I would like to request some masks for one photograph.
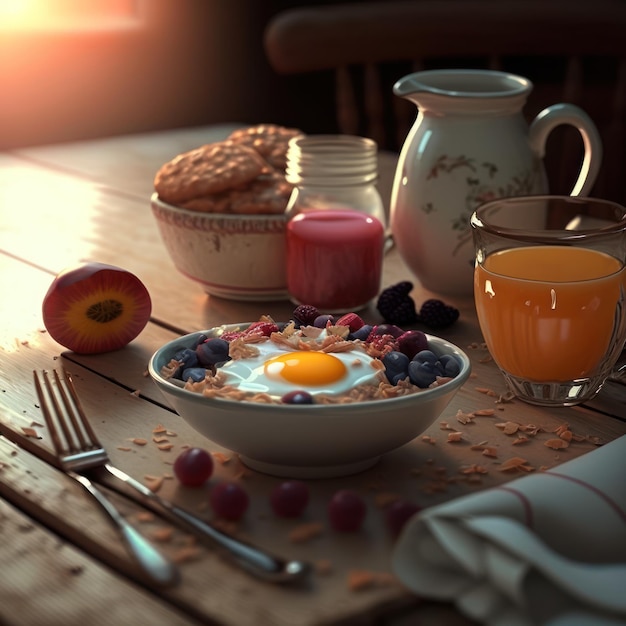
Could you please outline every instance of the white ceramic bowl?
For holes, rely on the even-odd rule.
[[[235,300],[263,301],[287,298],[285,262],[285,233],[286,219],[284,214],[268,215],[211,214],[184,209],[164,202],[154,193],[151,199],[152,212],[157,222],[163,242],[177,269],[186,276],[200,283],[208,294]]]
[[[237,328],[245,328],[249,324],[231,324],[183,336],[164,345],[152,357],[149,364],[149,373],[173,409],[195,429],[212,441],[239,454],[242,461],[252,469],[273,475],[294,478],[322,478],[344,476],[362,471],[374,465],[382,455],[407,443],[426,430],[438,418],[470,374],[470,362],[466,354],[454,345],[440,338],[428,335],[430,349],[439,355],[453,354],[461,366],[460,373],[451,381],[441,386],[398,398],[337,405],[320,404],[316,405],[265,404],[214,399],[184,389],[182,382],[165,379],[160,372],[178,350],[196,346],[199,335],[216,336]]]

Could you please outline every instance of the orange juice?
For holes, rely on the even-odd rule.
[[[568,381],[594,375],[614,344],[623,341],[623,315],[625,276],[624,264],[609,255],[590,249],[562,246],[533,246],[499,251],[488,256],[482,265],[477,264],[474,279],[475,302],[482,331],[492,356],[501,369],[514,376],[533,381]]]

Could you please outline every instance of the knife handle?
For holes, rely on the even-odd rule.
[[[125,519],[108,499],[87,477],[68,470],[66,474],[80,484],[97,502],[107,515],[120,534],[126,546],[147,577],[154,583],[161,587],[176,585],[180,580],[180,576],[176,567],[168,560],[146,539],[130,524]]]
[[[161,497],[138,481],[112,465],[106,464],[89,470],[90,475],[106,486],[154,512],[213,546],[217,546],[222,553],[253,575],[269,582],[284,583],[299,581],[307,577],[311,571],[310,565],[303,561],[283,559],[225,533],[209,523],[204,521]]]

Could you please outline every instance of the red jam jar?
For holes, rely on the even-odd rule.
[[[298,304],[311,304],[326,313],[347,312],[363,308],[378,294],[381,278],[384,241],[385,235],[383,226],[377,218],[356,210],[341,209],[301,211],[288,222],[286,236],[287,260],[287,286],[291,299]]]

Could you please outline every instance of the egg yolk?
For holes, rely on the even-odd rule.
[[[313,386],[320,386],[329,384],[340,380],[346,375],[347,369],[344,363],[335,356],[322,352],[313,351],[309,352],[292,352],[272,358],[265,363],[264,369],[267,376],[276,379],[280,378],[294,384]]]

